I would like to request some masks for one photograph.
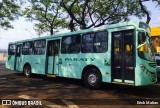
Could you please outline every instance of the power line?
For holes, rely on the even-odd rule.
[[[31,33],[33,32],[31,32],[27,29],[24,30],[28,31],[32,36],[30,37],[36,37]]]

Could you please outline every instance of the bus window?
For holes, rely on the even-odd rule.
[[[88,33],[90,34],[85,34],[83,37],[83,42],[86,43],[93,43],[94,41],[94,37],[95,33]]]
[[[54,43],[49,43],[48,50],[48,56],[53,56],[54,55],[53,44]]]
[[[59,53],[59,41],[55,41],[54,39],[54,42],[49,42],[48,49],[48,56],[52,56],[60,54]]]
[[[35,55],[43,55],[45,53],[46,41],[44,40],[38,40],[34,42],[34,51],[33,51]]]
[[[126,51],[129,52],[132,50],[132,45],[127,44],[126,47]]]
[[[24,55],[28,55],[32,54],[32,42],[25,42],[24,44],[23,42],[22,51],[23,56]]]
[[[21,45],[19,45],[18,47],[17,45],[16,56],[20,57],[21,53]]]
[[[120,66],[121,65],[122,57],[122,52],[121,54],[122,50],[122,44],[121,46],[122,38],[122,33],[120,32],[115,33],[117,32],[114,33],[114,39],[113,37],[114,41],[113,45],[114,51],[113,49],[114,53],[114,58],[115,56],[114,60],[115,58],[114,62],[115,60],[114,65],[116,66]]]
[[[143,32],[139,32],[138,37],[138,45],[140,45],[144,43],[146,39],[145,33]]]
[[[82,51],[84,53],[103,53],[107,51],[107,38],[108,40],[107,36],[107,32],[105,31],[99,31],[101,32],[92,33],[84,34],[83,36]]]
[[[14,44],[10,44],[9,46],[8,53],[10,55],[14,55],[15,53],[15,45]]]
[[[149,45],[145,44],[139,48],[138,47],[138,51],[142,52],[140,51],[150,52],[148,50],[148,46]]]
[[[64,54],[70,53],[71,54],[75,53],[79,53],[80,51],[81,35],[74,35],[72,36],[67,36],[62,38],[62,44],[61,49],[61,53]]]
[[[55,41],[53,45],[54,53],[54,55],[58,55],[59,53],[59,41]]]
[[[146,40],[146,36],[144,32],[139,32],[138,37],[138,53],[139,57],[141,57],[143,59],[151,61],[150,60],[152,61],[151,53],[149,53],[149,50],[151,50],[149,45],[147,44]]]
[[[96,36],[95,39],[94,47],[94,51],[97,53],[103,53],[107,51],[107,32],[103,31],[105,32],[97,32],[95,36]]]
[[[83,39],[82,50],[83,53],[93,53],[94,52],[93,47],[94,37],[95,33],[90,33],[83,35]]]
[[[139,32],[139,35],[138,35],[138,45],[142,45],[141,47],[138,48],[138,51],[142,52],[141,51],[145,51],[145,52],[148,52],[148,45],[147,44],[144,44],[146,40],[146,37],[144,32]],[[144,45],[143,45],[144,44]]]
[[[134,36],[133,31],[127,31],[129,32],[125,32],[124,35],[124,40],[128,40],[126,41],[124,41],[125,48],[124,46],[125,50],[124,48],[125,54],[124,52],[125,61],[124,59],[125,66],[127,66],[132,67],[133,65],[133,60],[134,62],[133,57],[134,57],[133,54],[133,34]]]

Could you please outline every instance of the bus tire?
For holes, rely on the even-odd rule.
[[[84,80],[83,78],[85,84],[88,88],[95,89],[99,89],[101,87],[102,83],[102,76],[100,72],[96,69],[89,69],[85,72],[84,76]]]
[[[31,66],[28,64],[27,63],[24,67],[23,72],[25,77],[29,78],[30,76],[31,78]]]

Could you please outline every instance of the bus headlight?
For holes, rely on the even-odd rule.
[[[148,70],[146,73],[147,75],[151,76],[151,74]]]
[[[142,70],[145,71],[145,66],[144,65],[140,65]]]

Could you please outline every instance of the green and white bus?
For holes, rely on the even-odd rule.
[[[137,86],[148,85],[153,84],[157,81],[156,72],[156,66],[153,55],[152,50],[152,45],[150,41],[150,29],[148,25],[140,21],[130,21],[128,22],[106,25],[100,27],[83,30],[61,34],[56,34],[54,35],[35,38],[9,43],[7,56],[6,63],[6,68],[19,72],[23,72],[25,76],[29,77],[33,74],[44,74],[42,75],[65,77],[69,78],[82,79],[87,87],[95,89],[101,86],[102,82],[111,83],[116,83]]]

